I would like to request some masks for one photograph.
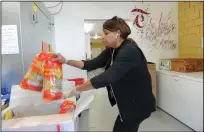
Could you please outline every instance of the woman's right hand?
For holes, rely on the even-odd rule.
[[[59,53],[54,54],[57,56],[52,60],[54,61],[61,62],[59,63],[65,64],[67,61],[65,57],[64,57]]]
[[[74,67],[82,69],[84,66],[84,62],[83,61],[69,60],[68,60],[59,53],[56,54],[54,53],[56,57],[52,60],[58,62],[62,64],[66,64]]]

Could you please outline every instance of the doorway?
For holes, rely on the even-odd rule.
[[[107,20],[103,19],[85,19],[84,22],[85,35],[86,39],[85,37],[86,43],[86,49],[87,59],[92,59],[98,56],[105,48],[105,47],[102,40],[103,30],[102,31],[103,23]],[[125,20],[130,27],[131,29],[131,21],[126,19],[127,20]]]
[[[85,33],[87,38],[86,39],[86,45],[87,45],[86,47],[91,49],[87,49],[87,53],[88,51],[91,52],[86,54],[89,54],[89,57],[86,58],[91,59],[92,59],[98,56],[105,48],[105,47],[102,41],[102,37],[103,33],[102,29],[103,23],[106,21],[104,20],[86,20],[84,21],[84,25]],[[89,41],[87,40],[89,37]]]
[[[104,43],[103,45],[102,37],[101,39],[97,38],[99,39],[92,39],[91,37],[91,44],[90,42],[91,46],[91,50],[92,54],[91,55],[91,59],[92,59],[98,56],[105,48]]]

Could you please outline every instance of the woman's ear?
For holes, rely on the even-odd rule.
[[[116,32],[116,38],[120,37],[119,36],[118,32],[117,34]]]
[[[116,35],[116,36],[120,37],[121,32],[119,31],[121,30],[117,30]]]

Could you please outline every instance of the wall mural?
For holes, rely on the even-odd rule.
[[[141,9],[135,8],[131,11],[135,17],[135,19],[133,23],[135,26],[137,30],[137,34],[142,40],[143,44],[147,43],[150,50],[151,51],[160,49],[165,50],[172,50],[176,49],[177,45],[177,41],[173,38],[173,34],[174,36],[176,32],[176,25],[172,20],[172,9],[166,14],[162,12],[157,14],[161,15],[160,16],[159,19],[155,20],[148,11],[149,8],[145,9]],[[137,19],[140,18],[140,20]]]

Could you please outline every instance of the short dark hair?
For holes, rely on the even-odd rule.
[[[122,37],[124,39],[128,39],[130,43],[137,45],[137,44],[132,38],[128,38],[128,37],[131,33],[131,30],[127,23],[126,24],[125,20],[116,16],[114,16],[114,17],[105,21],[103,25],[103,29],[104,29],[108,30],[112,32],[116,32],[116,31],[120,30],[121,34],[120,37]]]
[[[131,30],[127,23],[123,19],[116,16],[115,15],[112,19],[108,19],[108,20],[104,22],[103,26],[103,30],[104,29],[108,30],[112,32],[117,32],[115,31],[120,30],[121,34],[120,38],[121,36],[123,39],[127,39],[128,35],[132,34],[131,33]]]

